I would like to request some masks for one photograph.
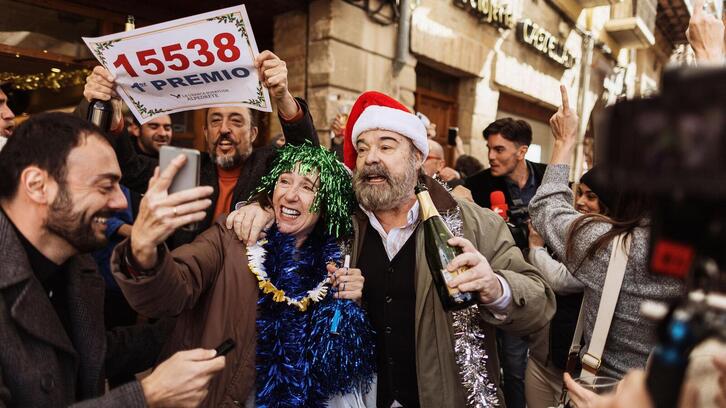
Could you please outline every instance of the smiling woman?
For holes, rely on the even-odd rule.
[[[230,397],[238,406],[353,407],[375,406],[375,394],[369,394],[375,373],[374,336],[366,315],[360,305],[364,280],[360,269],[341,268],[345,239],[351,231],[351,213],[355,202],[349,174],[333,152],[309,144],[301,146],[287,145],[279,150],[270,170],[253,194],[253,198],[265,207],[274,209],[275,223],[268,231],[266,239],[246,247],[220,219],[193,242],[171,252],[158,250],[159,239],[145,239],[144,234],[154,229],[137,223],[139,219],[146,220],[149,204],[158,193],[165,197],[165,187],[152,180],[130,241],[116,248],[116,252],[128,254],[117,258],[114,275],[130,304],[139,312],[152,317],[178,316],[177,325],[165,351],[172,352],[195,345],[213,347],[230,337],[238,346],[226,355],[227,364],[204,406],[216,406]],[[187,207],[183,204],[160,212],[163,222],[182,216]],[[153,254],[150,261],[144,262],[135,254]]]

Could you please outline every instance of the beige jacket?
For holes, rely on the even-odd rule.
[[[495,327],[523,336],[545,327],[555,312],[555,295],[538,271],[525,261],[520,250],[516,247],[508,228],[500,216],[489,210],[468,202],[455,200],[443,187],[428,177],[426,183],[433,201],[440,213],[450,210],[458,205],[461,210],[463,236],[472,242],[487,259],[495,272],[502,276],[508,283],[512,292],[512,303],[508,311],[506,320],[499,320],[481,306],[481,321],[489,357],[486,366],[490,378],[499,387],[499,365],[496,348]],[[466,394],[460,380],[454,352],[454,341],[451,314],[444,311],[432,282],[431,274],[424,255],[424,230],[420,228],[415,232],[416,246],[416,307],[415,315],[417,376],[419,399],[422,408],[465,407]],[[354,216],[354,238],[352,256],[352,266],[356,265],[359,258],[369,218],[359,210]],[[502,394],[499,390],[500,405],[504,406]]]

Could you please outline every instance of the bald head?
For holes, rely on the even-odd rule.
[[[443,147],[437,142],[431,139],[428,139],[429,154],[424,163],[423,167],[424,171],[427,175],[432,177],[445,166],[444,153]]]

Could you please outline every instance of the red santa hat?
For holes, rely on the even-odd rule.
[[[410,139],[416,148],[423,153],[424,159],[429,153],[426,129],[421,120],[407,109],[404,105],[392,98],[382,93],[374,91],[367,91],[359,96],[352,108],[345,128],[344,149],[344,164],[351,169],[354,168],[357,155],[356,141],[360,134],[369,130],[379,129],[395,132]]]

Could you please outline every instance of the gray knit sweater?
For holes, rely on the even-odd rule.
[[[643,368],[655,344],[655,324],[640,316],[639,307],[643,300],[669,301],[679,297],[684,293],[684,286],[677,280],[650,274],[647,267],[649,232],[646,228],[636,228],[633,238],[622,286],[606,342],[599,374],[621,378],[630,368]],[[573,206],[572,192],[568,186],[569,165],[548,165],[541,185],[528,206],[534,227],[541,234],[549,248],[553,249],[560,259],[565,259],[565,246],[570,226],[581,215]],[[577,236],[573,259],[568,259],[564,265],[585,285],[584,296],[584,334],[585,346],[582,353],[586,351],[591,337],[612,249],[612,242],[605,251],[598,251],[594,258],[587,259],[578,267],[588,248],[596,239],[611,229],[611,225],[602,221],[587,225]]]

